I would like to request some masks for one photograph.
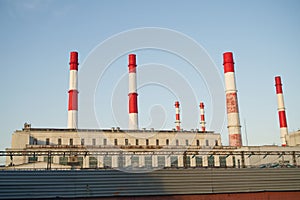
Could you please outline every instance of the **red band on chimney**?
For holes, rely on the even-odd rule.
[[[278,111],[279,118],[280,124],[280,128],[287,127],[286,115],[284,110],[280,111]]]
[[[227,52],[223,54],[223,58],[224,64],[223,62],[224,68],[224,73],[230,72],[234,72],[234,65],[233,56],[232,52]]]
[[[242,141],[241,136],[241,134],[230,134],[229,136],[229,140],[230,144],[228,145],[233,146],[242,146],[242,142],[240,141]]]
[[[238,109],[237,97],[237,93],[227,93],[226,95],[227,113],[237,113],[239,112]]]
[[[134,54],[130,54],[129,57],[129,64],[128,65],[129,69],[129,73],[136,73],[136,55]]]
[[[139,94],[135,93],[130,93],[129,96],[129,113],[138,113],[137,99],[137,95]]]
[[[204,103],[202,102],[200,102],[200,108],[203,109],[204,109]]]
[[[276,94],[282,94],[283,93],[282,88],[281,78],[282,77],[279,76],[275,77],[275,82],[276,90]]]
[[[68,110],[78,110],[78,91],[76,90],[70,90],[69,93],[69,99]]]
[[[201,115],[201,121],[205,121],[205,119],[204,115]]]
[[[70,64],[69,62],[70,66],[70,70],[78,70],[78,52],[71,52],[70,55]]]

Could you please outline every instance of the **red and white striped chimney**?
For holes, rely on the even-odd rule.
[[[239,116],[239,112],[237,94],[235,79],[234,66],[233,56],[232,52],[227,52],[223,54],[225,82],[226,94],[227,119],[228,121],[229,143],[230,146],[242,146],[241,129],[240,121]]]
[[[205,123],[206,125],[205,118],[204,103],[202,102],[201,101],[199,107],[200,105],[200,122],[203,133],[204,132],[206,131]]]
[[[179,110],[180,105],[178,101],[176,101],[175,104],[176,118],[175,125],[176,123],[176,130],[179,131],[180,131],[181,127],[180,126],[181,121],[180,123],[180,108]]]
[[[68,111],[68,128],[72,129],[76,129],[78,126],[78,84],[77,80],[78,68],[78,52],[71,52],[70,55],[70,76],[69,89],[68,94],[69,92]]]
[[[137,130],[138,128],[138,117],[137,94],[138,96],[137,91],[136,70],[136,55],[134,54],[130,54],[129,57],[129,65],[128,63],[129,71],[129,95],[128,93],[129,99],[129,129],[133,130]]]
[[[287,145],[286,141],[286,137],[288,134],[287,122],[286,117],[284,102],[283,92],[282,87],[281,78],[280,76],[276,76],[275,79],[276,92],[277,96],[278,104],[279,125],[280,125],[280,135],[282,146],[286,146]]]

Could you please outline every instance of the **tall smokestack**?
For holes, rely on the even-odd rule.
[[[227,117],[228,123],[229,141],[229,145],[232,146],[242,146],[241,131],[240,121],[239,117],[239,113],[237,95],[236,85],[235,81],[234,66],[233,56],[232,52],[227,52],[223,54],[224,66],[225,83],[226,91],[226,97]]]
[[[138,128],[138,115],[137,96],[137,90],[136,71],[136,55],[134,54],[130,54],[129,57],[129,65],[128,63],[129,71],[129,95],[128,93],[129,99],[129,129],[133,130],[137,130]]]
[[[70,76],[69,89],[68,94],[69,92],[68,111],[68,128],[72,129],[76,129],[78,126],[78,84],[77,80],[78,68],[78,52],[71,52],[70,55]]]
[[[287,122],[286,117],[284,102],[283,93],[282,87],[281,78],[280,76],[276,76],[275,79],[276,92],[277,96],[278,104],[278,110],[280,129],[280,135],[282,146],[286,146],[286,137],[288,134]]]
[[[178,101],[175,102],[176,117],[176,121],[175,122],[176,126],[176,130],[179,131],[181,129],[180,124],[181,123],[180,120],[180,108],[179,110],[180,105]]]
[[[204,103],[202,102],[201,101],[199,107],[200,105],[200,122],[203,133],[204,132],[206,131],[205,123],[206,125],[205,118]]]

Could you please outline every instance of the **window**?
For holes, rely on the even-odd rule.
[[[169,139],[166,139],[166,145],[169,145]]]
[[[33,141],[33,145],[37,145],[38,142],[36,138],[34,138]]]
[[[103,139],[103,145],[107,145],[107,139]]]
[[[215,140],[215,146],[218,146],[218,140]]]
[[[178,167],[178,157],[176,156],[171,156],[171,167]]]
[[[212,155],[208,157],[208,167],[214,167],[214,156]]]
[[[128,145],[128,139],[125,139],[125,145]],[[115,145],[117,145],[116,143]]]
[[[165,157],[163,156],[158,156],[158,167],[160,168],[164,168],[165,166]]]
[[[137,156],[133,156],[131,159],[131,165],[134,169],[135,168],[139,167],[139,157]]]
[[[59,157],[59,164],[63,165],[67,165],[68,161],[68,157]]]
[[[221,156],[219,157],[220,163],[220,167],[226,168],[227,164],[226,166],[226,156]]]
[[[145,156],[145,167],[148,168],[152,168],[152,157],[150,156]]]
[[[97,158],[95,157],[89,157],[89,168],[97,168]]]
[[[136,145],[139,145],[139,141],[140,140],[136,139]]]
[[[46,138],[46,145],[49,145],[50,143],[50,139],[48,138]]]
[[[33,163],[38,161],[38,158],[34,156],[32,157],[28,157],[28,163]]]
[[[149,145],[149,139],[146,139],[146,145]]]
[[[179,146],[179,140],[177,138],[176,142],[176,146]]]
[[[156,141],[156,145],[159,145],[159,140],[157,139]]]
[[[188,140],[186,140],[186,146],[190,145],[189,144]]]
[[[200,147],[200,141],[198,139],[196,142],[198,147],[199,145]]]
[[[62,143],[62,139],[60,137],[58,140],[58,145],[61,145]]]
[[[183,166],[188,167],[190,167],[190,156],[185,156],[184,158],[185,160],[184,161],[185,165]]]
[[[104,168],[111,168],[112,166],[112,157],[110,156],[105,156],[104,159]]]
[[[51,163],[53,163],[53,157],[51,157],[45,156],[44,158],[44,162]]]
[[[209,146],[209,142],[210,141],[206,140],[206,146]]]
[[[116,139],[114,139],[114,145],[118,145],[118,140]]]
[[[79,165],[82,169],[83,167],[83,157],[77,157],[77,159],[79,163],[78,167]]]
[[[202,157],[200,156],[196,156],[196,167],[202,167]]]
[[[92,139],[92,145],[95,146],[96,144],[96,139]]]
[[[85,141],[82,137],[81,141],[81,145],[85,145]]]
[[[69,145],[73,145],[73,140],[72,137],[69,141]]]

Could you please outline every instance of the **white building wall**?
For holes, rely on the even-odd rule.
[[[153,155],[152,158],[152,164],[154,168],[158,167],[158,159],[157,155]]]
[[[114,130],[114,132],[106,131],[95,131],[91,130],[87,131],[75,131],[55,129],[39,129],[37,130],[27,130],[14,132],[12,139],[12,147],[7,150],[34,150],[30,148],[34,146],[36,151],[43,150],[56,150],[53,146],[57,146],[58,149],[70,144],[70,139],[73,139],[73,145],[76,145],[84,151],[94,150],[109,151],[113,150],[117,152],[120,150],[114,146],[114,140],[118,139],[118,147],[122,146],[122,151],[127,151],[126,148],[125,139],[128,139],[128,151],[131,150],[142,151],[147,150],[146,145],[146,140],[148,137],[150,149],[149,147],[148,150],[161,151],[160,149],[156,148],[156,140],[159,139],[159,148],[164,149],[169,149],[173,151],[177,148],[183,150],[188,148],[185,143],[187,139],[192,146],[188,149],[196,148],[205,150],[214,151],[213,147],[216,141],[222,140],[219,134],[207,133],[209,134],[190,132],[175,132],[171,131],[167,132],[123,132]],[[264,155],[254,155],[249,157],[245,155],[245,162],[246,166],[257,166],[265,163],[280,162],[288,162],[293,165],[292,159],[293,160],[292,156],[268,155],[265,158]],[[226,159],[226,163],[228,167],[233,167],[233,155],[230,155],[230,152],[239,151],[267,151],[290,150],[299,151],[300,147],[258,146],[260,147],[244,147],[223,151],[228,151],[228,155],[225,152],[224,156],[229,155]],[[13,164],[18,165],[23,164],[28,162],[28,157],[24,156],[13,156]],[[114,168],[118,167],[118,155],[112,156],[112,167]],[[158,160],[157,155],[152,155],[152,163],[153,167],[158,167]],[[171,167],[171,157],[166,155],[165,158],[165,167]],[[131,154],[126,157],[124,167],[132,165],[131,160]],[[138,166],[141,167],[145,166],[145,160],[144,156],[140,156],[139,159]],[[238,168],[238,160],[240,160],[240,167],[242,167],[242,161],[241,156],[235,154],[235,163]],[[207,155],[202,155],[203,162],[203,166],[207,168],[208,164]],[[98,166],[103,167],[104,158],[102,156],[98,157]],[[183,156],[178,156],[178,166],[183,168]],[[88,158],[83,158],[83,167],[85,168],[89,167],[89,163]],[[219,156],[215,155],[214,158],[215,162],[215,166],[220,166]],[[190,162],[191,166],[196,166],[195,157],[190,156]],[[40,149],[35,145],[32,144],[33,138],[37,140],[38,145],[40,145]],[[59,157],[53,157],[53,163],[59,163]],[[82,137],[85,141],[85,146],[80,147]],[[45,146],[47,137],[49,138],[50,146]],[[40,156],[37,161],[44,161],[44,156]],[[92,146],[93,139],[96,139],[96,146]],[[107,144],[105,148],[103,142],[105,138],[107,140]],[[62,145],[58,146],[58,139],[61,139]],[[300,165],[300,157],[296,158],[298,165]],[[208,148],[205,145],[207,139],[210,145]],[[179,147],[175,147],[177,139],[179,142]],[[200,147],[196,147],[198,139],[200,142]],[[7,157],[7,166],[10,162],[10,157]],[[140,140],[138,145],[136,145],[136,139]],[[169,141],[169,146],[166,145],[167,138]],[[76,147],[72,147],[77,151]]]
[[[220,161],[219,156],[215,155],[214,158],[214,162],[216,167],[220,167]]]

